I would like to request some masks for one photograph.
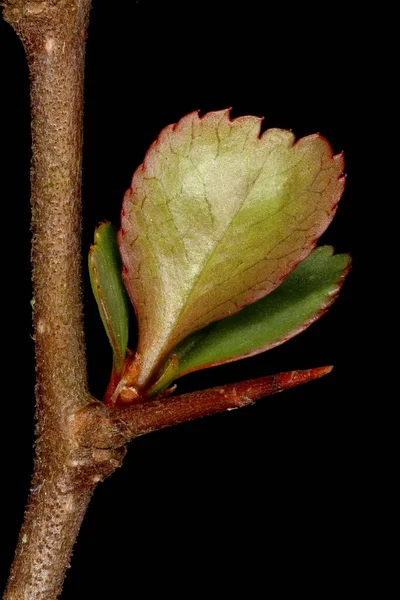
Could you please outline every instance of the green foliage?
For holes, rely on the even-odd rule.
[[[89,269],[91,285],[99,310],[101,318],[113,351],[114,370],[118,373],[122,372],[127,349],[129,316],[128,300],[121,277],[121,261],[116,240],[116,231],[110,223],[104,222],[95,230],[94,243],[89,250]]]
[[[336,298],[350,265],[351,260],[348,254],[333,255],[333,247],[324,246],[317,249],[290,274],[277,289],[264,298],[244,308],[234,315],[212,324],[188,337],[176,347],[151,392],[156,393],[169,385],[174,380],[190,372],[258,354],[285,342],[302,331],[322,316]]]
[[[115,233],[107,222],[97,230],[89,258],[92,286],[114,355],[113,399],[122,390],[142,389],[151,395],[164,389],[175,379],[189,372],[253,355],[280,344],[303,330],[323,314],[336,297],[349,266],[350,258],[346,255],[333,256],[333,249],[327,246],[313,251],[317,239],[330,223],[344,187],[342,155],[334,156],[328,142],[319,135],[311,135],[296,142],[292,132],[272,128],[260,135],[260,118],[249,116],[231,120],[227,110],[203,115],[192,113],[163,130],[138,169],[124,198],[118,242],[123,264],[122,274]],[[139,337],[137,352],[125,359],[128,334],[127,306],[124,284],[138,317]],[[115,369],[122,379],[116,388]]]
[[[174,126],[166,127],[152,146],[135,174],[124,200],[119,241],[124,268],[124,283],[138,316],[140,369],[137,383],[144,388],[155,375],[173,349],[187,336],[212,322],[234,314],[245,306],[269,294],[312,251],[316,240],[330,223],[344,186],[342,156],[333,157],[328,141],[316,134],[295,142],[292,132],[272,128],[259,137],[261,119],[250,116],[230,120],[228,111],[208,113],[201,119],[196,112],[186,116]]]

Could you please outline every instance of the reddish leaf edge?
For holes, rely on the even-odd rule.
[[[153,150],[162,142],[163,138],[171,132],[175,133],[180,126],[187,120],[196,115],[200,121],[217,116],[225,117],[231,123],[239,121],[245,121],[250,118],[259,120],[259,124],[258,141],[268,131],[277,129],[290,132],[293,136],[293,142],[292,147],[311,138],[315,138],[323,140],[330,152],[331,159],[342,160],[344,165],[344,151],[334,154],[332,146],[327,138],[319,132],[307,135],[297,138],[291,129],[272,127],[263,130],[262,126],[267,117],[252,115],[242,115],[232,118],[230,113],[234,109],[230,107],[226,109],[212,111],[208,111],[202,114],[200,109],[194,110],[180,118],[176,123],[170,123],[161,130],[156,139],[152,142],[147,151],[142,162],[135,171],[132,177],[133,181],[136,172],[147,168],[153,154]],[[346,175],[342,171],[342,176],[338,179],[346,179]]]
[[[348,253],[340,253],[348,257],[349,262],[338,280],[336,289],[323,306],[322,304],[320,311],[306,321],[300,326],[293,330],[285,336],[274,342],[238,357],[231,358],[216,362],[208,363],[197,368],[189,369],[183,372],[179,377],[180,378],[188,374],[202,370],[211,368],[249,358],[268,351],[279,346],[300,334],[327,313],[339,296],[344,283],[352,267],[352,256]],[[335,253],[334,249],[331,245],[332,251],[332,257]]]

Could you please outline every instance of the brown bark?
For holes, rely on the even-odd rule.
[[[57,422],[59,406],[65,411],[87,400],[85,357],[82,323],[81,286],[81,176],[84,47],[90,0],[64,1],[56,2],[13,2],[4,15],[15,27],[26,49],[31,77],[32,141],[31,197],[32,209],[32,254],[34,301],[34,320],[39,411],[46,405],[48,412],[55,412]]]
[[[9,0],[5,2],[4,17],[14,28],[25,46],[31,77],[32,138],[31,200],[32,206],[32,256],[34,303],[34,332],[37,366],[36,409],[37,427],[36,458],[31,493],[5,599],[55,599],[59,593],[77,533],[94,485],[92,473],[70,435],[68,423],[70,414],[89,401],[86,380],[85,354],[82,323],[80,230],[81,226],[81,174],[84,44],[91,0],[53,0],[38,2]]]

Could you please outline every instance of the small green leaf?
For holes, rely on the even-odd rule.
[[[179,344],[167,361],[160,377],[150,393],[157,393],[166,387],[174,380],[189,372],[244,358],[263,352],[284,342],[301,332],[321,316],[335,300],[349,268],[351,260],[348,254],[333,255],[333,247],[324,246],[317,249],[294,270],[274,292],[257,302],[246,307],[234,315],[212,324],[200,331],[193,334]]]
[[[229,119],[229,110],[209,113],[200,118],[195,112],[163,130],[148,152],[142,165],[137,169],[123,203],[119,244],[124,267],[124,283],[138,316],[139,334],[138,354],[140,365],[137,386],[146,388],[175,346],[192,333],[234,313],[272,292],[295,267],[311,253],[317,239],[329,225],[344,187],[342,155],[334,156],[328,142],[319,135],[312,135],[296,141],[293,134],[287,130],[271,129],[260,135],[261,119],[251,116]]]
[[[122,280],[121,273],[122,266],[117,244],[116,231],[110,223],[104,222],[95,230],[94,243],[89,250],[89,270],[92,289],[97,303],[101,318],[113,351],[113,358],[116,371],[120,373],[123,367],[128,341],[128,327],[129,323],[128,300]]]

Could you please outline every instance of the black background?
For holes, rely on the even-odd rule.
[[[335,152],[345,151],[348,184],[336,217],[321,240],[353,255],[353,268],[340,296],[328,314],[294,340],[261,356],[186,377],[178,386],[185,391],[292,369],[334,364],[336,370],[324,379],[259,402],[255,406],[172,428],[133,441],[123,467],[99,487],[84,522],[62,599],[146,597],[160,592],[186,595],[242,593],[246,598],[256,597],[278,582],[283,594],[288,584],[325,598],[325,591],[339,592],[349,575],[348,591],[355,589],[359,572],[358,557],[365,538],[362,476],[367,466],[363,429],[367,408],[353,371],[362,354],[362,280],[367,253],[363,237],[363,203],[369,185],[364,176],[369,167],[365,133],[365,113],[371,89],[369,54],[374,47],[360,16],[351,23],[344,2],[313,10],[244,2],[238,8],[221,2],[207,3],[106,2],[95,0],[88,37],[85,118],[83,243],[85,274],[85,318],[91,391],[100,397],[109,377],[110,353],[88,284],[86,257],[96,223],[106,218],[118,225],[122,197],[133,173],[160,129],[194,110],[206,111],[232,107],[232,116],[247,114],[265,116],[264,127],[291,128],[298,137],[318,131],[329,139]],[[2,275],[3,341],[6,353],[2,360],[2,455],[1,583],[5,583],[25,505],[33,457],[34,353],[31,335],[29,244],[29,173],[30,151],[28,74],[22,46],[9,26],[0,22],[1,144],[6,150],[1,165],[2,222],[11,235],[3,247]]]

